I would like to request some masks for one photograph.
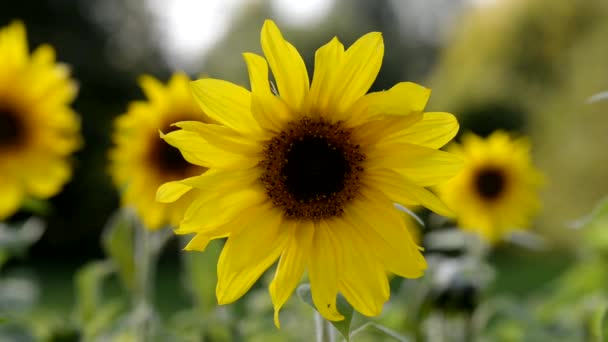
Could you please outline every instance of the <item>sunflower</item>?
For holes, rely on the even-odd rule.
[[[116,119],[113,139],[116,145],[110,152],[110,172],[116,185],[121,191],[122,206],[133,207],[147,229],[157,229],[169,224],[177,225],[183,216],[188,200],[188,196],[173,204],[164,204],[156,202],[155,197],[156,188],[163,183],[201,174],[207,169],[203,167],[191,164],[185,161],[179,151],[159,138],[159,132],[169,132],[177,128],[171,124],[178,121],[197,120],[203,122],[213,122],[203,112],[193,99],[189,87],[190,79],[185,74],[177,73],[171,78],[166,86],[151,76],[142,76],[139,83],[148,100],[132,102],[127,112]]]
[[[532,166],[530,158],[530,145],[525,138],[511,139],[506,132],[496,131],[485,140],[471,133],[464,136],[462,145],[450,144],[449,151],[464,156],[465,166],[461,174],[437,188],[440,196],[455,212],[460,228],[476,232],[488,241],[497,242],[506,234],[514,230],[526,228],[530,219],[541,205],[537,193],[542,180],[541,174]]]
[[[0,183],[2,194],[0,198],[0,220],[7,218],[17,211],[26,197],[41,198],[48,198],[58,193],[71,176],[71,170],[68,156],[81,145],[79,132],[80,128],[79,118],[69,106],[77,94],[77,86],[69,77],[68,67],[56,63],[54,49],[48,45],[39,46],[30,56],[28,49],[25,28],[21,22],[14,22],[0,30]]]
[[[157,199],[170,203],[192,189],[202,189],[188,207],[177,234],[197,233],[186,248],[203,251],[210,239],[228,237],[218,262],[217,300],[221,304],[233,302],[246,293],[265,270],[279,260],[269,291],[275,310],[275,324],[279,326],[278,313],[307,270],[313,301],[320,314],[328,320],[343,320],[336,307],[336,297],[339,291],[357,311],[368,316],[378,315],[389,296],[388,272],[410,278],[421,277],[427,264],[409,233],[402,215],[392,204],[423,205],[441,214],[450,214],[450,210],[426,187],[442,183],[458,173],[463,165],[460,157],[438,150],[458,132],[458,122],[450,113],[423,113],[431,90],[412,83],[400,83],[389,90],[366,94],[379,72],[384,52],[382,35],[377,32],[366,34],[347,49],[335,38],[316,51],[314,76],[310,84],[305,65],[298,51],[284,39],[274,22],[266,20],[261,31],[261,43],[265,58],[251,53],[243,54],[249,73],[251,90],[218,79],[203,79],[192,83],[193,94],[204,111],[221,125],[187,122],[175,124],[182,129],[162,136],[166,141],[178,148],[189,162],[209,168],[205,174],[165,184],[158,189]],[[278,94],[273,93],[269,84],[268,64],[276,82]]]

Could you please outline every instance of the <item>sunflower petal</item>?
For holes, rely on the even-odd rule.
[[[198,132],[207,142],[217,147],[233,153],[248,155],[246,154],[255,154],[261,150],[256,141],[242,135],[233,129],[225,126],[213,124],[208,124],[197,121],[182,121],[174,124],[176,126],[186,130]]]
[[[274,263],[284,249],[288,236],[288,231],[282,223],[282,212],[269,207],[261,207],[256,214],[252,216],[248,224],[229,236],[228,240],[221,253],[218,263],[218,281],[216,289],[216,293],[219,304],[228,304],[238,299],[251,288],[255,282],[270,265]]]
[[[271,94],[266,94],[254,93],[252,96],[252,112],[254,117],[263,129],[270,132],[277,133],[284,129],[286,123],[290,120],[292,113],[286,103],[281,99]]]
[[[366,176],[366,181],[375,188],[383,192],[395,202],[406,205],[421,205],[441,215],[448,216],[453,216],[453,212],[434,194],[428,190],[415,184],[404,176],[394,171],[386,169],[377,169],[375,170],[369,170]]]
[[[172,181],[161,185],[158,189],[156,195],[156,201],[163,203],[171,203],[176,201],[189,191],[193,188],[192,187],[181,183],[178,181]]]
[[[144,75],[139,78],[139,84],[143,91],[146,96],[150,101],[160,103],[166,103],[167,99],[165,86],[160,81],[153,77],[148,75]]]
[[[161,138],[171,145],[179,149],[184,159],[193,164],[210,168],[227,169],[241,169],[255,166],[259,161],[259,156],[249,156],[241,155],[225,151],[207,142],[198,132],[189,131],[181,129],[165,134],[160,134]]]
[[[402,132],[390,138],[389,142],[400,142],[413,144],[436,149],[442,147],[455,137],[459,129],[459,125],[455,116],[449,113],[437,112],[428,112],[424,114],[422,119],[406,129]]]
[[[339,259],[342,252],[337,240],[331,232],[327,222],[321,220],[315,227],[308,269],[312,294],[313,302],[319,313],[325,318],[331,321],[336,321],[343,320],[344,316],[338,312],[336,305],[336,299],[338,291],[338,283]]]
[[[300,224],[292,224],[290,228],[290,238],[286,247],[281,256],[274,278],[270,284],[269,289],[274,307],[274,321],[276,326],[280,329],[279,311],[289,298],[300,280],[305,270],[306,262],[310,254],[311,243],[314,231],[314,227],[312,222],[304,222]]]
[[[204,113],[214,120],[222,124],[241,132],[248,133],[257,133],[259,128],[250,111],[250,92],[246,89],[226,81],[215,79],[201,79],[190,83],[192,92],[195,99],[202,109]]]
[[[250,81],[250,85],[252,93],[257,93],[270,94],[271,92],[268,74],[268,65],[266,61],[263,57],[256,54],[250,53],[244,53],[243,56],[247,65],[248,69],[249,77]]]
[[[463,164],[463,159],[455,154],[417,145],[402,143],[396,143],[392,144],[385,144],[368,153],[368,157],[365,162],[366,169],[376,169],[387,168],[392,169],[405,176],[416,184],[424,187],[436,185],[446,181],[457,175],[462,170]]]
[[[384,51],[383,39],[381,33],[377,32],[371,32],[361,37],[351,46],[346,50],[342,64],[336,72],[335,78],[339,83],[334,84],[333,96],[332,100],[337,106],[337,113],[344,113],[360,98],[365,95],[375,80],[381,67]]]
[[[357,232],[368,244],[367,248],[372,250],[389,271],[406,278],[417,278],[423,275],[426,264],[424,259],[405,226],[403,218],[393,208],[389,199],[380,194],[372,196],[369,191],[365,191],[366,201],[355,201],[345,209],[345,218]]]
[[[205,231],[227,223],[233,220],[238,216],[241,215],[244,210],[258,206],[267,201],[267,197],[264,192],[247,188],[247,184],[242,184],[245,188],[240,191],[233,191],[225,195],[221,188],[216,190],[212,188],[205,193],[199,195],[186,210],[183,219],[180,224],[179,229],[175,230],[176,234],[185,234]]]
[[[297,50],[289,43],[284,39],[280,31],[276,25],[272,20],[266,20],[262,28],[261,35],[261,43],[264,54],[273,73],[281,97],[289,105],[292,110],[297,111],[301,109],[302,102],[308,93],[309,87],[309,79],[305,64]]]
[[[379,265],[379,261],[371,252],[368,241],[364,240],[364,237],[357,234],[353,234],[352,227],[343,222],[341,227],[337,227],[336,231],[339,240],[349,242],[343,244],[344,260],[340,274],[339,290],[353,307],[362,314],[368,316],[376,316],[381,313],[383,305],[388,299],[390,295],[390,291],[385,269]]]
[[[17,182],[9,180],[2,181],[2,196],[0,196],[0,220],[8,217],[18,210],[19,206],[20,206],[24,196],[23,190]]]
[[[351,116],[348,118],[343,118],[351,125],[355,125],[363,123],[380,115],[407,115],[423,112],[430,96],[431,90],[420,85],[410,82],[401,82],[386,91],[375,92],[367,94],[359,99],[347,112]]]
[[[314,117],[320,113],[336,112],[336,103],[332,102],[333,98],[333,91],[336,87],[334,83],[342,81],[336,78],[336,71],[340,65],[344,56],[344,47],[340,42],[336,36],[331,41],[317,50],[315,54],[315,60],[314,73],[309,95],[306,103],[307,107],[304,111],[306,115]]]

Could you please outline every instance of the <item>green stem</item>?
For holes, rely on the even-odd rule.
[[[315,326],[316,342],[335,342],[335,337],[336,337],[334,329],[330,322],[324,319],[319,313],[315,311],[314,316]]]
[[[142,341],[147,341],[151,337],[149,323],[151,318],[153,305],[152,296],[153,298],[153,282],[155,270],[155,260],[152,260],[151,246],[151,233],[145,229],[142,225],[136,225],[135,251],[136,284],[134,294],[134,309],[135,311],[137,336]]]

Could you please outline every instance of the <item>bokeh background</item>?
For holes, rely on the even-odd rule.
[[[143,0],[21,0],[0,2],[0,27],[18,18],[26,24],[30,48],[46,43],[54,45],[59,60],[69,65],[80,88],[74,107],[81,116],[85,145],[73,157],[74,177],[41,215],[48,225],[45,233],[24,258],[12,261],[8,268],[29,265],[45,285],[43,301],[50,305],[70,302],[70,293],[65,288],[75,269],[90,260],[104,257],[99,240],[106,221],[118,207],[118,196],[107,171],[107,152],[111,145],[112,119],[125,111],[128,101],[143,98],[136,81],[140,74],[152,74],[165,82],[173,71],[184,71],[193,77],[209,76],[247,85],[247,72],[240,53],[247,51],[260,52],[259,32],[264,19],[273,17],[286,36],[301,52],[308,66],[313,66],[314,50],[337,35],[346,46],[368,31],[382,31],[385,42],[384,63],[372,90],[386,89],[399,81],[410,80],[430,87],[434,90],[428,109],[456,113],[461,123],[461,132],[472,131],[485,136],[497,128],[531,137],[535,164],[548,178],[542,194],[544,207],[532,230],[551,247],[548,260],[527,262],[530,270],[518,268],[530,251],[499,249],[492,255],[505,272],[500,274],[511,288],[522,293],[556,275],[569,263],[571,251],[581,240],[575,223],[590,211],[594,204],[608,193],[608,101],[588,103],[590,96],[608,89],[608,2],[601,0],[570,1],[446,0]],[[173,265],[177,263],[180,241],[175,240],[162,257],[160,275],[160,305],[166,310],[177,309],[185,300],[174,289],[178,287]],[[25,210],[12,218],[16,221],[31,215]],[[529,274],[529,282],[520,282],[524,274]],[[542,267],[545,272],[536,273],[533,267]]]

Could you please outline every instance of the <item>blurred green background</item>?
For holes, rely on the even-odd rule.
[[[580,234],[572,224],[588,213],[597,201],[608,193],[608,101],[588,103],[590,96],[608,89],[608,2],[601,0],[570,1],[480,0],[317,0],[313,1],[281,0],[20,0],[0,3],[0,27],[17,18],[26,23],[30,48],[46,43],[54,45],[59,60],[69,65],[81,89],[74,106],[81,117],[85,146],[73,156],[74,176],[61,193],[50,200],[50,210],[42,215],[48,228],[26,258],[10,262],[9,269],[28,264],[44,282],[43,303],[60,308],[73,299],[65,287],[77,267],[103,256],[100,240],[101,231],[118,204],[118,196],[106,171],[112,120],[126,109],[128,101],[143,98],[135,79],[145,72],[166,81],[173,71],[184,70],[192,76],[205,75],[247,85],[247,72],[240,53],[247,51],[260,52],[259,32],[264,19],[275,18],[287,39],[297,47],[311,69],[315,49],[337,35],[346,46],[368,31],[382,31],[385,42],[384,64],[372,90],[386,89],[400,81],[414,81],[433,88],[429,110],[454,112],[459,118],[462,132],[472,131],[485,136],[497,128],[531,136],[535,164],[548,177],[543,193],[544,209],[532,229],[554,249],[545,253],[509,248],[497,249],[490,260],[500,268],[496,291],[524,294],[556,276],[571,261],[571,252],[580,242]],[[173,240],[161,259],[157,299],[162,311],[171,312],[182,309],[188,299],[178,291],[179,280],[175,273],[181,242]],[[18,222],[31,214],[23,211],[11,219]],[[539,256],[551,256],[539,262]]]

